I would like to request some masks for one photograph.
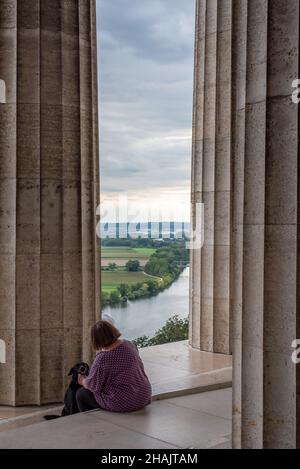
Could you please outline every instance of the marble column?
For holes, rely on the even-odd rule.
[[[247,18],[248,10],[246,1],[235,1],[233,5],[233,27],[232,50],[232,171],[232,228],[231,283],[231,323],[233,363],[233,374],[235,381],[235,385],[233,389],[233,446],[237,448],[241,446],[241,381],[242,319],[243,289],[243,241],[244,201],[244,178],[245,156],[245,128],[246,106],[246,72],[247,50]]]
[[[239,284],[240,291],[235,298],[236,337],[242,340],[234,350],[235,371],[234,376],[234,393],[235,397],[234,418],[240,413],[240,425],[234,426],[234,443],[236,447],[249,448],[294,448],[299,445],[298,378],[297,366],[293,365],[291,344],[298,336],[298,288],[297,284],[298,254],[298,208],[299,200],[298,157],[298,107],[291,101],[292,81],[299,76],[299,0],[284,2],[277,0],[252,0],[245,3],[244,8],[236,8],[236,22],[243,26],[237,33],[237,43],[247,41],[245,75],[243,69],[245,51],[242,45],[237,53],[240,57],[237,61],[238,65],[234,71],[238,83],[245,82],[245,108],[241,100],[238,111],[245,126],[244,147],[237,150],[236,157],[244,161],[244,178],[240,177],[239,191],[243,187],[244,195],[242,232],[242,257],[239,242],[236,275],[242,274],[242,280]],[[242,217],[237,216],[238,231]],[[238,168],[235,174],[242,173],[242,165]],[[236,304],[242,300],[242,311]]]
[[[232,0],[198,0],[197,4],[196,17],[195,80],[193,131],[192,196],[193,218],[194,229],[198,221],[196,206],[202,203],[204,207],[204,244],[202,248],[191,251],[191,266],[190,341],[192,346],[205,351],[228,354],[230,350],[230,291],[231,211],[231,94],[232,90],[231,77],[232,17]]]
[[[191,307],[191,345],[202,350],[227,353],[233,351],[233,447],[238,448],[295,448],[300,446],[299,417],[300,378],[297,366],[292,361],[292,342],[300,336],[298,305],[299,301],[299,174],[299,107],[292,102],[292,82],[299,77],[299,0],[234,0],[230,2],[197,0],[196,34],[192,194],[194,227],[197,221],[195,203],[205,203],[205,241],[203,249],[192,252]]]
[[[6,365],[0,365],[0,405],[38,405],[62,401],[68,370],[78,360],[92,360],[92,354],[88,330],[100,314],[100,265],[98,243],[96,236],[96,208],[99,202],[98,119],[95,0],[0,0],[0,77],[6,84],[6,103],[0,106],[0,339],[6,342]]]

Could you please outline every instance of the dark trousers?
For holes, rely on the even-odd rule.
[[[80,411],[81,412],[85,412],[93,410],[98,409],[100,408],[99,404],[96,401],[92,392],[84,388],[82,388],[77,391],[76,395],[76,399],[78,407]]]

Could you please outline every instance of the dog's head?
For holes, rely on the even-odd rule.
[[[72,380],[76,382],[78,381],[78,375],[88,376],[89,374],[89,365],[83,362],[77,364],[70,370],[69,375],[70,376],[72,376]]]

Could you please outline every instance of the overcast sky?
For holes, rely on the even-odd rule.
[[[189,202],[191,162],[191,142],[194,27],[195,4],[194,0],[97,0],[98,11],[99,65],[100,91],[100,128],[101,172],[102,194],[107,197],[114,197],[120,193],[126,193],[130,197],[176,206],[179,201]]]

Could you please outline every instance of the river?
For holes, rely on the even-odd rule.
[[[171,317],[177,314],[181,318],[187,318],[189,307],[189,267],[181,275],[178,280],[173,283],[171,287],[156,296],[150,298],[138,300],[133,302],[128,302],[127,306],[106,307],[104,311],[112,316],[116,322],[116,324],[126,338],[130,340],[146,335],[152,337],[157,330],[164,326],[167,320]]]

